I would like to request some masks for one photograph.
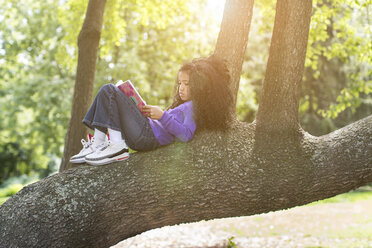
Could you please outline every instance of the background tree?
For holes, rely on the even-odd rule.
[[[166,225],[208,219],[255,214],[300,205],[348,191],[372,181],[371,154],[370,150],[372,133],[371,126],[372,116],[366,118],[327,135],[316,137],[309,135],[300,128],[297,115],[299,91],[304,62],[311,10],[311,1],[290,0],[277,2],[275,24],[266,77],[257,122],[250,124],[234,122],[227,132],[201,132],[188,144],[178,143],[149,152],[135,154],[127,161],[100,167],[81,166],[55,175],[28,186],[0,206],[0,235],[5,246],[44,246],[105,247],[146,230]],[[270,102],[275,105],[275,113],[268,107]],[[273,119],[269,126],[265,112]],[[276,96],[281,94],[288,102]],[[271,102],[272,97],[279,102]],[[236,34],[238,39],[245,38]]]
[[[96,0],[91,0],[88,5],[85,20],[78,39],[79,53],[77,71],[72,108],[71,118],[69,124],[66,137],[64,155],[62,159],[61,170],[65,169],[66,160],[68,159],[82,147],[79,143],[81,133],[82,134],[87,134],[87,130],[81,123],[81,122],[89,108],[92,98],[97,55],[103,20],[103,15],[106,1]]]

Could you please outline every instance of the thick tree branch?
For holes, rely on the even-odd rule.
[[[308,137],[307,140],[312,140],[314,147],[310,148],[304,146],[305,149],[312,149],[312,155],[311,160],[314,165],[313,177],[325,182],[325,185],[315,185],[307,192],[315,197],[319,197],[323,192],[325,187],[331,196],[339,194],[338,189],[340,187],[351,190],[359,186],[364,185],[372,181],[372,115],[333,132],[320,137]],[[334,183],[334,178],[338,179]]]
[[[227,133],[200,133],[188,144],[178,143],[150,152],[134,154],[128,161],[100,167],[84,166],[65,171],[28,186],[0,206],[0,238],[4,247],[107,247],[127,238],[147,230],[167,225],[226,217],[251,215],[301,205],[351,190],[372,181],[371,151],[372,129],[372,116],[325,136],[314,137],[304,133],[300,148],[288,148],[287,143],[283,142],[276,148],[282,155],[274,151],[258,160],[257,155],[253,152],[255,144],[255,125],[237,124]]]

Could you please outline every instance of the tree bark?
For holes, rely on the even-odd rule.
[[[251,124],[236,124],[226,133],[202,132],[188,144],[178,143],[149,152],[133,154],[128,161],[98,167],[82,166],[59,173],[26,187],[0,206],[0,247],[108,247],[120,241],[150,229],[168,225],[227,217],[251,215],[300,205],[343,193],[372,181],[372,144],[372,115],[323,137],[315,137],[305,134],[302,143],[302,154],[288,150],[280,159],[270,160],[270,153],[257,164],[253,150],[255,143],[255,126]],[[285,150],[286,146],[283,142],[279,150]]]
[[[274,27],[267,68],[263,85],[256,121],[258,131],[269,136],[273,133],[290,132],[298,133],[300,129],[298,118],[299,99],[308,39],[310,19],[312,10],[312,0],[278,0],[276,9],[276,13]]]
[[[220,30],[215,49],[214,54],[221,58],[226,60],[231,73],[231,88],[234,98],[234,102],[233,106],[235,106],[239,87],[241,72],[246,50],[252,15],[254,0],[227,0],[225,4],[224,12]]]
[[[78,38],[78,51],[79,49],[77,72],[75,84],[71,115],[65,141],[65,147],[60,169],[62,171],[72,167],[74,165],[69,162],[69,158],[80,151],[81,147],[80,139],[87,135],[88,129],[82,124],[82,120],[89,108],[92,101],[93,90],[94,86],[95,68],[102,27],[104,10],[106,0],[90,0],[88,6],[84,22]]]

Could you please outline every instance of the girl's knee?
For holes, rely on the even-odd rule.
[[[101,91],[110,92],[114,90],[116,86],[115,85],[110,83],[111,84],[106,84],[101,87],[100,90]]]

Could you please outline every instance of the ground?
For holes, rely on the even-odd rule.
[[[357,192],[342,195],[317,203],[282,211],[273,212],[254,216],[213,220],[167,227],[151,230],[121,242],[112,248],[167,248],[216,247],[220,248],[225,247],[249,248],[294,247],[355,247],[372,248],[372,191],[367,192]],[[228,238],[233,238],[229,243]]]

